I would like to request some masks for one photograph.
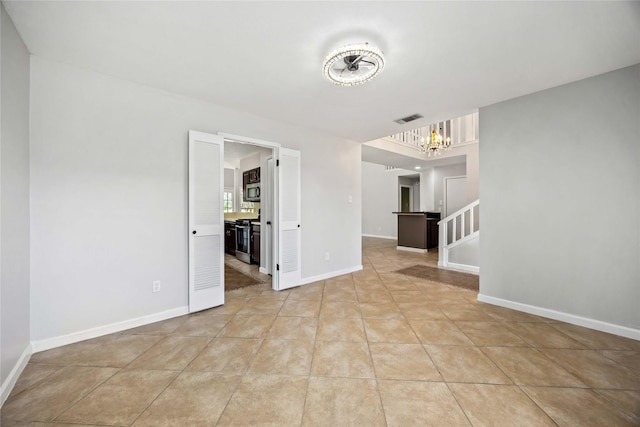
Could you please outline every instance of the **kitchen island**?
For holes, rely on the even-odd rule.
[[[429,249],[438,247],[438,222],[441,218],[441,212],[392,212],[398,216],[398,238],[397,249],[418,252],[427,252]]]

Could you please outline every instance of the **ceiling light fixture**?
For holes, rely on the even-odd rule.
[[[333,51],[324,59],[323,66],[323,72],[326,78],[335,84],[346,86],[351,86],[361,84],[373,78],[383,70],[385,63],[383,54],[378,48],[367,43],[347,45]]]
[[[431,136],[429,140],[427,140],[423,137],[421,138],[419,146],[420,151],[427,152],[429,157],[434,156],[434,157],[440,155],[444,151],[449,151],[452,149],[451,144],[451,138],[448,136],[443,137],[439,132],[442,131],[442,127],[437,130],[435,128],[431,130]]]

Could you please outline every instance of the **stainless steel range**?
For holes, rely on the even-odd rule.
[[[250,243],[251,221],[248,219],[240,219],[236,221],[236,258],[246,263],[250,264],[251,260],[251,247]]]

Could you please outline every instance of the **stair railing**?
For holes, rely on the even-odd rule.
[[[455,247],[479,235],[479,199],[478,199],[446,217],[439,222],[439,258],[438,265],[444,267],[449,266],[449,251]]]

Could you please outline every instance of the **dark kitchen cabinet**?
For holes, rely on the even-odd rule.
[[[235,255],[236,251],[236,231],[234,222],[225,222],[225,252],[231,255]]]
[[[251,241],[251,262],[260,265],[260,224],[252,224]]]
[[[256,169],[249,170],[249,182],[250,184],[255,183],[260,183],[260,168],[254,168]]]
[[[252,169],[243,172],[243,189],[247,184],[251,184],[260,183],[260,167]]]
[[[427,249],[435,248],[438,247],[439,241],[439,232],[438,223],[439,219],[435,219],[427,218]]]

